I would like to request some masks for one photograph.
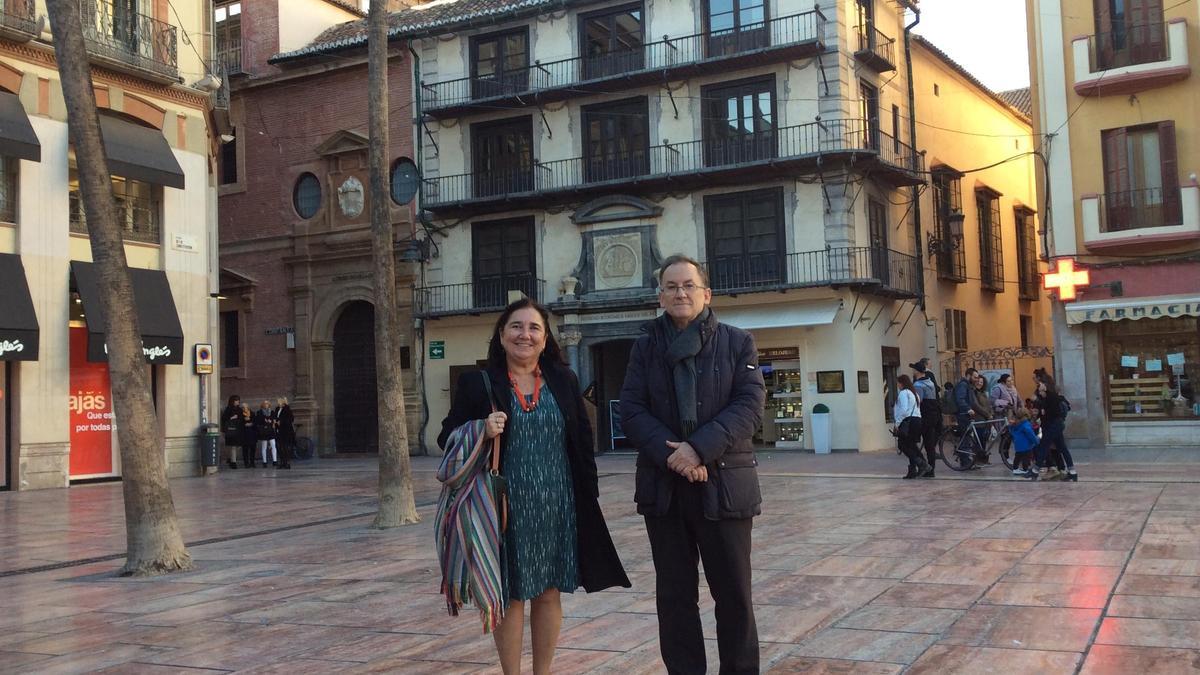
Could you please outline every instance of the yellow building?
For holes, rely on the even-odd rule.
[[[1196,176],[1200,168],[1200,89],[1191,72],[1200,55],[1200,9],[1194,2],[1058,0],[1031,0],[1027,3],[1035,122],[1046,160],[1045,191],[1038,197],[1048,215],[1051,261],[1085,269],[1090,273],[1058,292],[1054,308],[1059,373],[1074,412],[1068,420],[1067,435],[1086,439],[1092,445],[1173,445],[1194,447],[1200,434],[1200,409],[1194,388],[1200,373],[1200,260],[1200,189]]]
[[[43,2],[11,0],[0,5],[0,290],[4,298],[0,315],[0,489],[66,487],[71,481],[120,477],[121,472],[109,396],[102,317],[96,298],[86,220],[81,208],[62,92]],[[82,0],[82,17],[105,145],[126,240],[126,254],[134,275],[145,349],[171,475],[194,474],[199,466],[196,439],[202,405],[216,406],[213,394],[202,400],[199,379],[193,372],[193,345],[213,342],[217,306],[209,294],[216,289],[216,195],[213,180],[213,137],[210,131],[211,92],[219,83],[208,75],[204,57],[210,48],[211,3],[201,0]]]
[[[955,382],[966,367],[975,367],[994,380],[1002,371],[1013,374],[1022,397],[1033,397],[1032,370],[1053,365],[1048,306],[1039,287],[1044,248],[1039,235],[1040,222],[1035,204],[1035,149],[1027,105],[1027,89],[996,95],[933,44],[918,35],[913,41],[913,80],[916,88],[917,138],[930,170],[930,183],[920,203],[929,263],[926,272],[926,316],[937,325],[927,346],[938,354],[942,382]],[[953,237],[951,217],[956,211],[963,214],[962,238]]]

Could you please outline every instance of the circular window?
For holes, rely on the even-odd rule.
[[[419,187],[419,177],[416,165],[409,158],[401,158],[393,164],[391,176],[391,197],[398,205],[406,205],[413,200]]]
[[[310,173],[305,173],[300,176],[295,185],[293,197],[294,207],[298,215],[306,219],[313,217],[321,207],[321,188],[320,183],[316,176]]]

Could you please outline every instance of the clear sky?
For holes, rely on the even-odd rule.
[[[921,22],[914,30],[936,45],[995,92],[1029,86],[1029,69],[1024,0],[920,0]]]

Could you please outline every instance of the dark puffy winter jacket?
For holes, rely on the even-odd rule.
[[[705,517],[713,520],[748,518],[761,513],[761,497],[752,438],[762,418],[765,400],[765,388],[753,337],[746,331],[718,322],[713,311],[701,327],[703,346],[696,359],[697,379],[697,427],[690,437],[682,439],[671,366],[665,355],[669,344],[665,322],[671,320],[666,315],[646,325],[644,333],[633,346],[620,400],[621,428],[638,451],[635,492],[638,514],[657,516],[665,515],[681,478],[666,466],[672,451],[665,443],[686,440],[699,454],[708,471],[708,481],[702,485]]]

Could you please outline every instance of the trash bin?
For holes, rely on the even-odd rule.
[[[816,404],[812,412],[812,432],[815,454],[830,454],[832,447],[830,411],[826,404]]]
[[[200,430],[200,458],[201,466],[205,468],[218,466],[219,462],[220,434],[218,425],[214,423],[202,424]]]

